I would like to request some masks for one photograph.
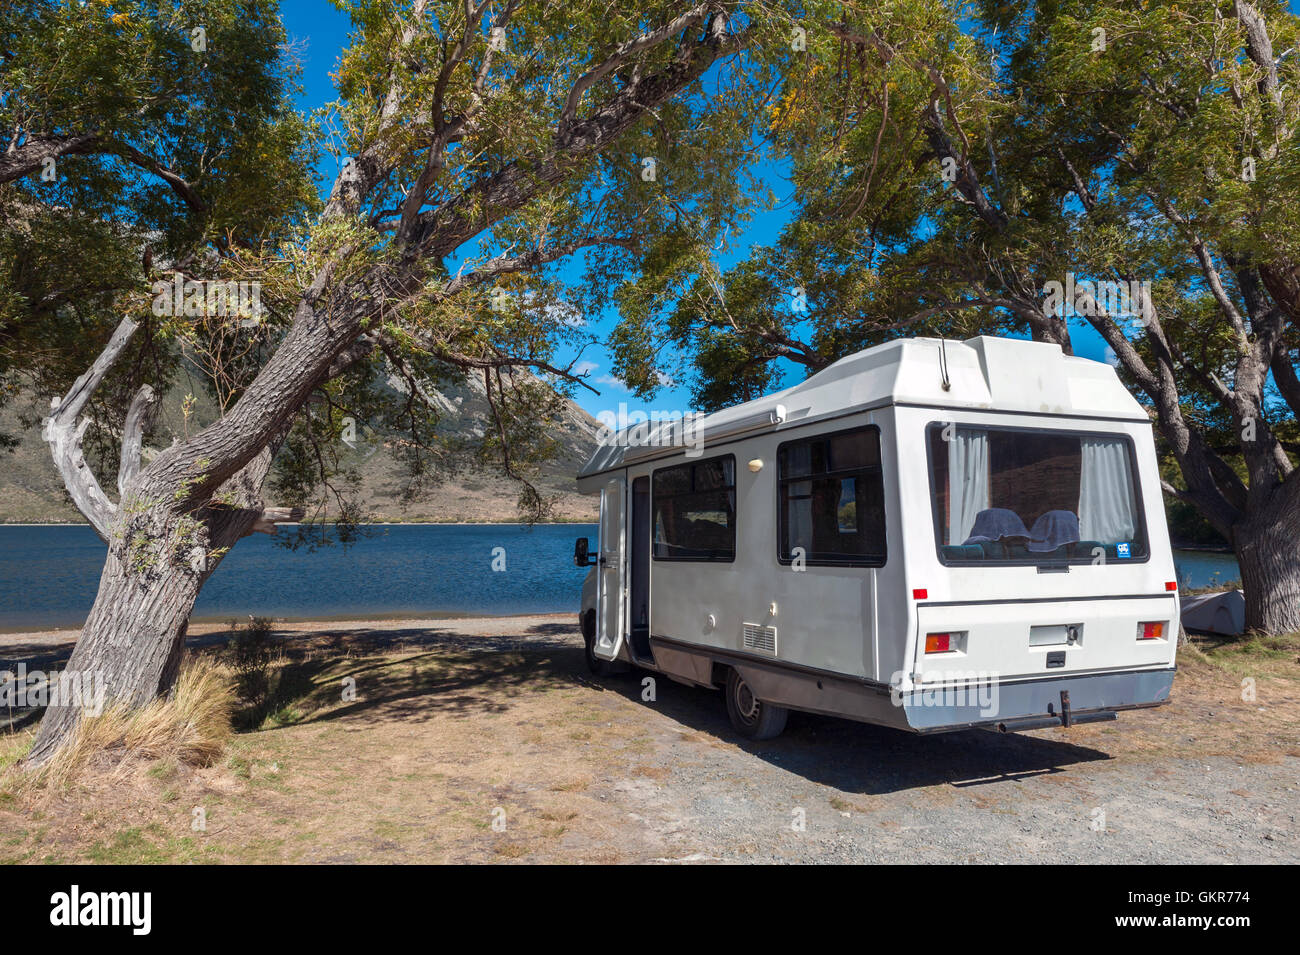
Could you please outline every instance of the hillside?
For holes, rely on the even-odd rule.
[[[403,468],[390,447],[377,443],[371,452],[362,428],[357,452],[344,451],[344,462],[357,469],[370,520],[400,522],[509,522],[517,519],[518,484],[498,474],[474,467],[438,476],[434,484],[409,501],[403,500],[405,488]],[[40,435],[39,419],[45,404],[22,394],[0,409],[0,432],[20,437],[19,446],[12,451],[0,450],[0,523],[81,522],[81,518],[66,494]],[[561,449],[557,457],[544,466],[538,485],[545,495],[559,495],[552,519],[560,521],[595,521],[597,512],[596,500],[575,492],[574,475],[595,444],[596,421],[576,405],[567,401],[562,416],[548,424]],[[434,394],[445,401],[442,429],[464,438],[480,434],[490,415],[482,391],[467,385],[443,388]],[[188,388],[181,386],[168,393],[150,444],[161,447],[183,432],[181,405]],[[190,430],[213,417],[216,409],[202,400],[196,409]]]

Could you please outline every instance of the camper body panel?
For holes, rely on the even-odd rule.
[[[719,456],[733,457],[737,521],[734,559],[727,561],[685,561],[657,559],[651,561],[651,636],[872,681],[880,680],[876,657],[881,621],[878,593],[902,587],[902,562],[887,559],[884,566],[807,566],[803,571],[778,561],[778,507],[777,456],[780,445],[801,437],[872,427],[879,430],[882,452],[893,444],[892,412],[884,410],[851,413],[826,422],[789,428],[707,446],[697,458],[679,454],[629,469],[629,474],[649,474],[654,488],[654,472],[689,460],[707,461]],[[902,531],[894,466],[890,463],[882,466],[888,539],[901,541]],[[903,622],[901,606],[885,612],[885,625],[897,629]],[[756,641],[751,636],[755,626],[765,631]],[[746,646],[745,626],[750,626],[751,640]],[[762,462],[755,472],[749,462]]]

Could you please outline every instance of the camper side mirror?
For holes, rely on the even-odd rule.
[[[575,545],[574,560],[575,565],[579,567],[592,566],[595,562],[589,557],[590,543],[588,537],[577,538]]]

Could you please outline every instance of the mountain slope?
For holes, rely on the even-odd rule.
[[[404,469],[392,447],[370,441],[363,426],[355,451],[343,450],[343,463],[356,467],[360,480],[360,497],[369,511],[367,519],[376,521],[483,522],[511,522],[518,519],[517,504],[520,485],[498,473],[473,466],[437,475],[432,485],[406,501]],[[83,522],[62,485],[40,433],[39,419],[45,404],[21,394],[0,410],[0,432],[17,436],[21,440],[13,451],[0,450],[0,523]],[[573,477],[595,447],[596,421],[568,400],[558,418],[544,424],[559,446],[559,455],[545,465],[536,484],[544,496],[559,496],[551,519],[563,521],[594,521],[598,510],[595,499],[577,493]],[[443,403],[444,416],[438,428],[459,437],[480,436],[491,417],[481,388],[469,384],[442,388],[431,396]],[[163,445],[185,432],[181,406],[188,389],[178,386],[167,394],[150,444]],[[190,432],[215,416],[215,408],[207,401],[199,400],[190,422]]]

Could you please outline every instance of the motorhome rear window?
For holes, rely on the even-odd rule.
[[[735,556],[735,457],[729,455],[657,470],[652,475],[652,500],[654,531],[652,554],[658,560],[711,561],[733,561]]]
[[[779,560],[785,564],[801,557],[808,565],[882,566],[886,558],[883,483],[878,429],[867,427],[783,443],[778,447],[779,521]]]
[[[928,427],[928,445],[937,542],[943,563],[1118,563],[1147,559],[1148,551],[1130,439],[1122,435],[934,423]]]

